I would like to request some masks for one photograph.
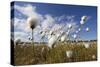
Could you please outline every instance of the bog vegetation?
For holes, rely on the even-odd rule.
[[[50,48],[45,44],[42,43],[38,45],[37,46],[35,43],[34,48],[32,44],[31,45],[27,44],[29,45],[22,45],[20,44],[15,46],[14,51],[15,51],[14,53],[15,65],[20,65],[35,64],[43,64],[58,63],[73,62],[88,61],[92,61],[97,60],[97,44],[96,46],[97,42],[95,41],[89,41],[89,45],[90,43],[89,47],[86,47],[86,45],[84,45],[84,42],[76,42],[78,43],[74,42],[69,42],[71,43],[67,42],[65,42],[61,43],[63,42],[58,42],[56,43],[56,47],[52,48]]]
[[[32,42],[28,43],[26,42],[21,43],[20,40],[16,42],[13,43],[15,43],[14,46],[14,63],[15,65],[19,65],[36,64],[48,64],[59,63],[72,62],[89,61],[97,60],[97,42],[96,40],[84,41],[83,40],[81,41],[79,40],[81,35],[80,36],[80,32],[83,30],[83,26],[86,22],[87,18],[87,16],[82,16],[80,21],[79,28],[73,32],[74,34],[72,35],[72,31],[74,28],[75,27],[71,24],[67,24],[67,28],[65,26],[66,25],[57,28],[55,27],[51,28],[53,29],[47,30],[41,30],[40,32],[38,31],[41,36],[41,40],[43,40],[43,41],[39,43],[40,42],[36,43],[34,40],[34,35],[33,37],[34,32],[34,28],[37,26],[37,22],[38,22],[36,18],[34,17],[29,17],[27,21],[29,25],[30,30],[31,28],[32,35],[31,33],[31,38],[28,39]],[[91,31],[92,30],[88,27],[86,28],[84,33],[87,33]],[[47,42],[47,44],[45,40],[44,39],[46,35],[48,40]],[[62,28],[64,27],[65,27],[66,28]],[[57,23],[56,25],[58,25]]]

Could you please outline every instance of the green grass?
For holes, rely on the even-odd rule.
[[[14,49],[14,53],[15,65],[20,65],[35,64],[49,64],[58,63],[73,62],[88,61],[92,61],[97,60],[97,46],[96,42],[92,43],[91,41],[90,44],[91,44],[89,48],[85,48],[82,44],[83,43],[56,43],[57,46],[55,48],[49,49],[50,48],[45,45],[47,44],[43,44],[36,46],[34,46],[34,49],[32,45],[28,46],[24,46],[22,47],[21,45],[17,45]],[[73,54],[71,58],[68,58],[66,55],[66,51],[68,50],[72,50],[73,52]],[[93,55],[95,55],[95,58],[92,58]],[[44,46],[44,50],[42,52],[42,49]]]

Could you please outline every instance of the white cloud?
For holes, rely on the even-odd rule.
[[[73,15],[71,16],[66,16],[67,20],[70,21],[74,21],[75,16]]]
[[[24,32],[14,32],[14,41],[18,40],[19,39],[22,41],[28,41],[28,37],[27,39],[28,35]]]
[[[15,9],[17,10],[24,15],[28,17],[33,17],[31,16],[36,17],[40,20],[38,21],[42,21],[43,20],[43,16],[40,14],[36,12],[36,7],[29,4],[24,6],[15,5],[14,8]]]
[[[17,39],[21,39],[22,41],[26,41],[29,39],[25,37],[31,36],[31,30],[28,26],[26,20],[27,19],[20,19],[16,17],[12,19],[14,19],[14,21],[12,25],[14,25],[14,31],[15,41]],[[15,5],[14,8],[15,9],[17,10],[24,15],[28,17],[32,16],[37,17],[41,20],[39,21],[43,20],[43,19],[42,15],[38,14],[36,11],[36,7],[35,6],[33,7],[34,6],[27,4],[29,5],[23,6]],[[34,32],[35,36],[37,33],[37,32],[39,29],[37,26]],[[17,29],[17,33],[16,31]]]
[[[45,18],[41,24],[42,28],[44,29],[48,29],[53,25],[55,21],[53,17],[50,15],[45,15]]]
[[[12,25],[14,26],[14,30],[17,30],[26,32],[30,32],[31,31],[28,27],[27,22],[26,24],[26,19],[20,19],[16,17],[12,19]]]
[[[36,7],[32,7],[32,5],[29,5],[29,4],[25,6],[20,6],[16,5],[13,7],[23,14],[27,16],[37,15],[36,11]]]
[[[27,21],[25,19],[19,19],[19,18],[17,18],[16,17],[12,19],[12,29],[14,27],[14,37],[15,39],[14,40],[16,40],[16,39],[21,39],[23,41],[25,40],[26,41],[27,40],[26,38],[30,34],[30,29],[28,29],[27,24],[25,22]],[[26,40],[25,39],[26,39]]]
[[[63,29],[63,26],[65,25],[61,24],[54,24],[54,25],[51,30],[57,32],[58,32]]]
[[[55,17],[55,20],[59,22],[62,22],[60,21],[64,20],[68,21],[73,22],[75,17],[74,15],[69,16],[71,15],[62,15],[58,17]]]
[[[38,26],[34,29],[34,37],[35,41],[39,41],[39,40],[41,37],[39,34],[40,31],[43,30],[41,31],[46,30],[50,30],[48,31],[53,30],[59,30],[57,31],[61,30],[66,31],[68,30],[68,24],[71,24],[72,26],[71,32],[74,32],[76,30],[77,26],[76,22],[74,20],[74,16],[68,16],[64,15],[56,17],[56,18],[49,14],[43,15],[40,14],[36,12],[36,7],[28,4],[29,5],[23,6],[15,5],[14,8],[15,9],[17,10],[24,15],[28,17],[33,16],[37,17],[39,20]],[[24,41],[27,41],[29,39],[26,37],[31,36],[31,29],[29,28],[28,27],[26,20],[27,19],[22,18],[24,19],[20,19],[17,17],[16,17],[11,20],[15,19],[14,20],[13,24],[15,28],[15,37],[16,39],[19,38]],[[66,19],[69,20],[63,23],[62,21],[63,19]],[[56,21],[61,21],[61,23],[60,24]]]
[[[63,15],[57,18],[59,19],[56,20],[61,21],[62,20],[67,16]]]

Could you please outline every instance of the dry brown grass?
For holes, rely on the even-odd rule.
[[[88,61],[92,61],[97,60],[97,44],[96,42],[92,43],[94,42],[90,42],[91,46],[89,48],[85,48],[82,44],[83,43],[59,43],[55,44],[58,45],[54,48],[50,49],[45,45],[47,44],[43,44],[36,46],[34,46],[34,49],[32,45],[28,46],[24,46],[18,45],[15,47],[14,52],[15,65],[20,65],[35,64],[43,64],[58,63],[73,62]],[[71,58],[68,58],[66,55],[66,51],[68,50],[72,50],[73,52],[73,54]],[[95,57],[96,58],[92,58],[93,54]],[[44,49],[42,52],[42,48],[44,47]]]

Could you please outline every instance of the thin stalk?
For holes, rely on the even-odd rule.
[[[34,41],[33,32],[34,32],[32,28],[32,39],[33,51],[34,55],[33,56],[35,55],[34,46]]]

